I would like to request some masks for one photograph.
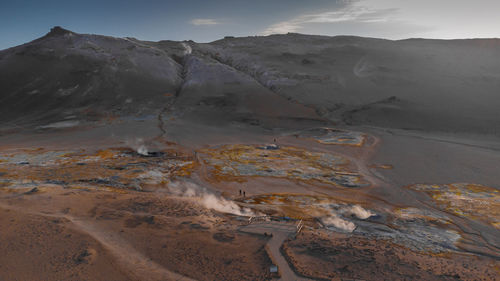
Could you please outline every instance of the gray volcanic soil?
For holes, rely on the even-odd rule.
[[[137,115],[145,116],[169,109],[177,109],[177,113],[220,126],[230,121],[260,126],[263,120],[293,118],[299,120],[326,118],[338,123],[416,130],[490,134],[498,136],[500,132],[499,98],[500,80],[500,39],[450,40],[433,40],[413,39],[397,41],[343,36],[331,37],[294,34],[261,37],[229,38],[205,44],[172,41],[144,42],[135,39],[79,34],[56,27],[45,36],[29,43],[0,52],[1,123],[5,126],[47,126],[51,122],[93,120],[112,115],[124,116]],[[296,102],[317,111],[318,116],[299,109]]]
[[[262,84],[283,96],[313,107],[322,115],[349,124],[366,124],[384,127],[459,132],[475,132],[499,134],[499,116],[497,112],[500,102],[498,91],[500,87],[500,39],[454,40],[433,40],[413,39],[397,41],[343,36],[331,37],[289,34],[264,37],[252,37],[220,40],[212,43],[198,45],[201,52],[205,52],[243,72],[250,74]]]
[[[136,113],[148,114],[162,108],[162,104],[167,102],[169,98],[162,94],[176,91],[182,81],[179,75],[181,68],[166,51],[146,46],[132,40],[92,35],[82,35],[58,28],[54,28],[46,36],[24,45],[5,50],[0,53],[0,78],[2,123],[11,126],[31,126],[46,125],[51,122],[94,120],[119,112],[122,116]]]

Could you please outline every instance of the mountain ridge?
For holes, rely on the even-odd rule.
[[[142,115],[164,109],[167,103],[179,116],[216,115],[221,109],[207,108],[203,100],[214,96],[221,101],[218,106],[232,106],[233,115],[228,115],[226,121],[252,119],[251,115],[258,114],[279,116],[281,112],[265,113],[255,105],[267,103],[265,96],[277,95],[288,103],[282,105],[286,116],[291,117],[292,104],[301,104],[316,111],[318,120],[325,118],[335,123],[344,124],[347,113],[350,124],[438,131],[460,131],[500,135],[500,121],[496,110],[500,105],[500,60],[500,39],[465,39],[451,40],[417,39],[392,40],[350,36],[328,36],[292,34],[220,39],[209,43],[163,40],[156,42],[135,39],[76,33],[61,27],[55,27],[44,36],[22,45],[0,51],[0,99],[3,103],[1,123],[25,127],[42,126],[46,123],[64,121],[72,118],[85,122],[103,118],[99,112],[106,112],[115,116]],[[207,73],[197,72],[197,80],[184,81],[184,76],[196,67],[206,69]],[[183,84],[190,85],[190,90],[184,93],[191,98],[176,99],[184,89]],[[398,100],[390,106],[379,102],[394,96]],[[248,111],[248,97],[254,96],[252,110]],[[189,57],[198,58],[195,64],[185,65]],[[240,112],[247,112],[247,117],[241,117]],[[237,97],[238,102],[226,100]],[[253,93],[263,93],[259,98]],[[255,80],[260,86],[252,85]],[[228,93],[239,92],[236,96]]]

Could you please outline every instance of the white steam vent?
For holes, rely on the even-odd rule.
[[[346,232],[352,232],[356,228],[355,224],[349,221],[343,219],[339,217],[335,214],[330,215],[332,216],[325,217],[321,219],[322,223],[327,227],[334,227],[340,230],[342,230]]]
[[[365,209],[362,207],[358,205],[354,205],[343,209],[344,213],[350,214],[356,216],[358,219],[362,219],[363,220],[375,215],[375,214],[370,211]]]
[[[145,144],[144,140],[141,138],[136,138],[132,140],[130,140],[130,139],[126,141],[126,144],[134,150],[139,154],[145,156],[149,156],[149,152],[148,148]]]
[[[181,43],[185,50],[184,51],[184,55],[188,55],[192,53],[192,49],[191,46],[184,42]]]
[[[137,149],[137,153],[144,156],[148,156],[149,155],[148,148],[144,145],[140,145]]]
[[[241,216],[254,216],[256,215],[251,209],[247,208],[242,208],[232,201],[226,199],[222,197],[217,196],[204,188],[196,184],[188,182],[172,182],[168,184],[168,190],[172,193],[177,196],[194,198],[199,199],[198,202],[203,206],[208,209],[212,209],[216,211],[224,213],[228,213]]]

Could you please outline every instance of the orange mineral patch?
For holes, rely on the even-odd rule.
[[[114,157],[115,155],[112,151],[108,150],[100,150],[99,152],[98,150],[97,156],[101,158],[102,159],[109,159]]]
[[[21,165],[14,161],[3,163],[0,171],[2,180],[2,186],[17,184],[24,185],[55,184],[75,188],[79,187],[86,188],[90,187],[113,190],[122,189],[137,189],[143,184],[152,182],[146,178],[141,178],[140,175],[153,171],[159,171],[165,180],[190,176],[195,166],[192,157],[176,151],[166,151],[158,157],[143,157],[128,149],[106,149],[90,155],[84,153],[84,151],[49,155],[44,160],[33,164],[29,161]],[[41,155],[34,155],[37,160]]]
[[[221,180],[243,182],[246,177],[272,177],[303,181],[313,183],[319,183],[333,185],[339,187],[358,187],[370,185],[357,171],[353,171],[349,160],[337,154],[314,152],[294,147],[280,147],[273,145],[225,145],[220,147],[203,149],[199,151],[205,164],[209,165],[212,178],[217,181]]]
[[[427,193],[436,203],[446,211],[456,215],[486,222],[494,227],[498,228],[500,221],[500,192],[494,188],[477,184],[458,183],[453,184],[437,185],[430,185],[420,184],[409,186],[409,188]]]

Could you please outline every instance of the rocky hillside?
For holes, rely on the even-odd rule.
[[[0,51],[0,124],[4,127],[38,127],[50,124],[67,124],[96,121],[101,119],[131,116],[154,116],[166,111],[175,112],[178,117],[217,125],[238,122],[253,126],[279,126],[283,120],[314,122],[319,124],[328,120],[340,124],[368,125],[404,129],[484,133],[500,135],[500,39],[440,40],[411,39],[398,41],[342,36],[332,37],[292,34],[261,37],[228,38],[210,43],[200,44],[191,41],[181,42],[167,41],[149,42],[126,38],[81,34],[55,27],[45,36],[26,44]]]

